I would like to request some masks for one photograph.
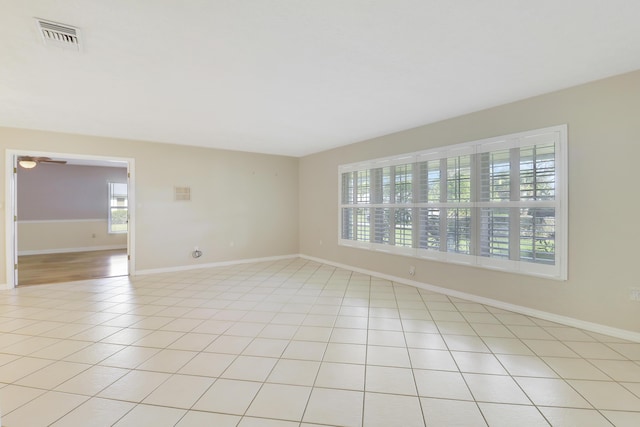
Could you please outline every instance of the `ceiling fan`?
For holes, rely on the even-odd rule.
[[[22,167],[26,169],[32,169],[40,163],[66,164],[68,161],[60,160],[54,160],[48,157],[19,156],[18,159],[18,164]]]

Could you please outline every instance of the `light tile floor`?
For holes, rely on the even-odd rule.
[[[378,426],[640,426],[640,343],[633,343],[410,287],[301,259],[286,260],[184,272],[29,287],[0,292],[0,408],[4,427],[175,426],[257,427]]]

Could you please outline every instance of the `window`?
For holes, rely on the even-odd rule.
[[[128,229],[128,189],[126,183],[117,183],[109,182],[108,187],[109,206],[108,215],[108,233],[127,233]]]
[[[365,162],[340,166],[339,243],[343,245],[398,254],[566,280],[567,216],[566,205],[567,147],[567,126],[548,128]]]

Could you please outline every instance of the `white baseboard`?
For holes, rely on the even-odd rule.
[[[301,254],[301,258],[345,269],[399,283],[478,303],[557,323],[601,334],[636,342],[640,342],[640,333],[632,331],[607,326],[570,317],[522,306],[450,289],[432,285],[416,281],[384,274],[379,272],[364,269],[319,258],[309,256]]]
[[[139,270],[134,273],[137,275],[145,275],[161,273],[186,271],[190,270],[228,266],[236,265],[259,262],[279,261],[280,260],[298,258],[302,256],[296,254],[289,255],[258,258],[243,259],[202,264],[197,264],[164,268]]]
[[[128,247],[125,245],[108,245],[106,246],[78,247],[79,248],[60,248],[56,249],[36,250],[30,250],[18,251],[18,256],[29,255],[35,255],[50,254],[63,253],[84,252],[97,251],[108,250],[125,249]]]

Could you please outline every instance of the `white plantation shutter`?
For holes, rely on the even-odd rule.
[[[407,255],[561,279],[566,279],[566,125],[388,158],[340,166],[340,244]]]

